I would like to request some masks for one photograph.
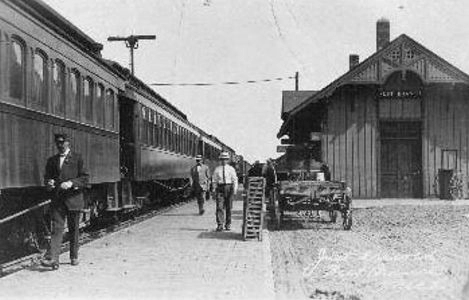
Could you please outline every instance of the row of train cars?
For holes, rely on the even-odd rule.
[[[71,137],[72,149],[82,154],[90,174],[89,187],[86,191],[87,205],[86,221],[139,209],[147,204],[165,200],[163,196],[175,191],[187,192],[190,168],[195,164],[195,156],[201,153],[212,170],[220,152],[225,151],[230,153],[232,164],[236,167],[241,179],[250,165],[230,147],[190,122],[184,114],[118,63],[104,59],[101,55],[102,45],[97,43],[40,0],[0,0],[0,262],[5,251],[28,245],[36,248],[41,236],[47,236],[46,205],[7,222],[1,221],[18,212],[26,210],[46,201],[49,196],[43,188],[44,167],[47,158],[56,152],[53,139],[55,133],[65,133]]]

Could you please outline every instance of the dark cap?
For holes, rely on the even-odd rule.
[[[63,133],[57,133],[54,135],[54,139],[57,143],[58,142],[70,141],[70,140],[67,134]]]

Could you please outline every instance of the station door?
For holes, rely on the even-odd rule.
[[[422,163],[421,122],[406,121],[402,122],[390,121],[380,121],[381,156],[380,161],[380,181],[381,185],[380,192],[382,198],[422,198]]]

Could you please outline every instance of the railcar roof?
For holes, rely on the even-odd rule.
[[[117,72],[127,80],[131,83],[130,84],[140,89],[142,89],[160,102],[165,106],[185,120],[187,120],[187,116],[180,110],[164,98],[151,88],[138,78],[130,73],[130,70],[124,67],[118,63],[114,61],[106,59],[101,59],[106,63],[112,67]]]
[[[40,0],[7,0],[22,9],[53,30],[62,36],[87,52],[95,56],[101,56],[101,52],[103,45],[97,42],[90,37],[48,5]]]

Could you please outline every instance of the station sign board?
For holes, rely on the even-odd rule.
[[[420,99],[422,96],[422,90],[380,90],[377,95],[379,99]]]

